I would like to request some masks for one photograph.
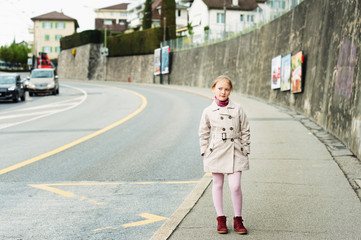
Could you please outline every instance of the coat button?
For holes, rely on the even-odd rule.
[[[230,127],[231,132],[233,129],[233,127]]]
[[[233,140],[235,139],[231,138],[231,142],[235,141]]]
[[[229,116],[229,119],[232,119],[232,116]]]
[[[212,148],[209,149],[211,153],[213,150]]]
[[[241,151],[243,152],[243,147],[241,147]]]
[[[225,131],[227,129],[223,128],[222,127],[222,131]]]
[[[223,120],[224,119],[221,115],[220,119]]]

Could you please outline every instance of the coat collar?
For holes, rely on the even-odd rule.
[[[214,111],[219,110],[223,107],[219,107],[213,99],[213,101],[211,105],[211,109]],[[228,105],[224,108],[230,109],[234,109],[235,107],[235,105],[231,99],[230,98]]]

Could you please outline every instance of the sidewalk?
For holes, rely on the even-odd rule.
[[[361,201],[327,148],[311,130],[320,128],[310,121],[308,129],[300,122],[300,115],[291,113],[287,110],[232,92],[231,99],[241,104],[248,116],[251,127],[251,143],[250,170],[243,173],[242,178],[243,202],[243,216],[245,225],[249,231],[249,235],[238,235],[233,230],[233,210],[227,180],[224,186],[224,211],[228,221],[229,234],[217,234],[216,229],[216,215],[212,200],[211,185],[211,175],[206,174],[198,185],[179,208],[161,228],[153,235],[152,239],[188,240],[231,239],[275,239],[279,240],[288,239],[361,239]],[[163,86],[175,89],[191,92],[208,97],[213,97],[210,89],[195,88],[176,86]],[[355,160],[355,166],[353,170],[361,178],[361,163]]]

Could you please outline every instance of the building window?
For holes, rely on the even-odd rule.
[[[217,23],[224,23],[224,14],[222,13],[217,13]]]
[[[45,36],[45,41],[49,41],[50,39],[50,37],[47,33]]]
[[[178,10],[178,17],[181,17],[181,10]]]
[[[276,9],[285,9],[286,7],[286,2],[283,0],[275,0],[270,2],[271,6],[271,8]]]
[[[105,19],[104,21],[104,25],[112,25],[112,20],[108,19]]]
[[[127,13],[120,13],[120,17],[127,17]]]
[[[55,35],[55,41],[60,41],[60,38],[61,40],[62,35]]]
[[[52,47],[47,46],[43,46],[45,47],[42,47],[42,52],[51,53],[52,51]]]
[[[43,22],[42,24],[43,28],[48,29],[52,28],[52,22]]]
[[[65,23],[61,22],[57,23],[56,22],[55,27],[58,29],[65,29]]]
[[[247,15],[247,21],[250,22],[254,22],[254,15]]]
[[[244,20],[244,15],[242,13],[240,16],[240,21],[243,22]]]

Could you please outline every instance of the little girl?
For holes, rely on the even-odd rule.
[[[247,234],[247,230],[243,224],[243,220],[241,216],[242,207],[241,175],[243,170],[249,170],[249,165],[248,156],[250,152],[250,129],[246,114],[240,106],[229,99],[232,88],[232,83],[229,77],[223,75],[216,78],[212,86],[212,91],[215,96],[213,103],[204,110],[201,119],[199,129],[200,145],[201,155],[204,156],[203,162],[205,172],[212,172],[213,181],[212,192],[214,205],[218,216],[217,219],[218,223],[217,230],[218,233],[228,233],[226,222],[226,218],[223,212],[223,192],[224,174],[228,175],[229,184],[234,211],[234,229],[239,234]]]

